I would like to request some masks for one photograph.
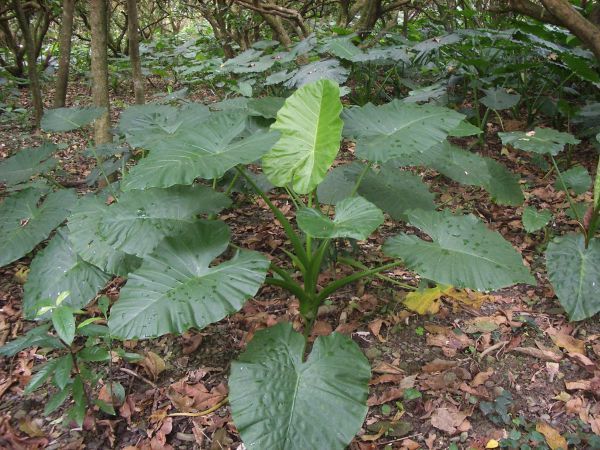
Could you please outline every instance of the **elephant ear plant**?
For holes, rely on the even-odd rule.
[[[121,116],[119,130],[131,147],[144,149],[143,156],[129,171],[123,162],[120,183],[108,187],[114,201],[107,205],[105,193],[80,198],[65,189],[49,194],[30,187],[15,193],[0,205],[10,237],[31,230],[21,248],[12,250],[3,265],[22,257],[66,219],[66,224],[34,258],[24,292],[25,318],[45,320],[36,313],[63,292],[70,292],[60,306],[78,311],[92,303],[107,281],[116,275],[127,279],[108,315],[107,339],[145,339],[204,327],[240,310],[264,283],[286,289],[298,299],[305,329],[299,334],[286,322],[257,332],[244,353],[231,366],[229,399],[235,423],[248,449],[343,449],[360,429],[366,415],[370,366],[355,342],[337,333],[317,338],[310,348],[308,341],[320,305],[333,293],[351,283],[402,265],[437,283],[489,291],[518,283],[535,283],[511,245],[473,216],[435,210],[434,196],[417,175],[398,169],[400,160],[448,158],[456,152],[446,144],[446,137],[464,124],[464,116],[449,109],[427,105],[405,105],[398,101],[343,110],[337,83],[324,79],[301,87],[282,104],[279,98],[261,98],[260,107],[250,101],[238,108],[215,111],[196,103],[179,108],[151,104],[129,108]],[[291,260],[284,268],[257,252],[241,249],[229,250],[230,228],[215,215],[232,204],[227,195],[241,178],[266,202],[292,245],[282,250]],[[382,209],[395,219],[408,222],[432,238],[426,241],[412,234],[401,234],[387,240],[382,251],[394,259],[370,268],[352,258],[337,258],[354,271],[321,287],[318,278],[333,244],[340,239],[365,240],[385,221]],[[285,189],[296,208],[295,221],[290,221],[261,188],[256,176],[244,166],[261,161],[263,173],[275,187]],[[330,170],[337,156],[342,136],[356,142],[356,156],[362,160]],[[38,230],[38,221],[59,194],[71,200],[53,208],[57,211],[48,227]],[[91,119],[61,111],[61,120],[76,125]],[[35,343],[53,336],[48,325],[35,335]],[[232,179],[225,192],[218,192],[219,179]],[[22,211],[23,198],[33,206]],[[47,200],[38,208],[34,207],[45,194]],[[0,236],[0,248],[11,245]],[[59,258],[65,263],[59,267],[53,262]],[[485,160],[475,160],[476,164],[488,166]],[[327,199],[326,210],[318,199]],[[212,188],[199,180],[212,181]]]
[[[537,128],[528,132],[499,133],[503,142],[521,150],[544,155],[550,158],[557,175],[556,187],[564,191],[570,206],[570,210],[577,221],[580,233],[572,233],[558,237],[549,243],[545,254],[548,277],[561,304],[572,321],[584,320],[600,312],[600,298],[598,294],[600,285],[600,241],[596,236],[600,220],[600,160],[593,188],[593,203],[580,208],[581,204],[575,203],[569,191],[580,194],[589,190],[592,181],[586,169],[581,166],[576,166],[561,173],[555,158],[567,144],[574,145],[580,142],[573,135],[548,128]],[[600,142],[600,134],[595,138]]]

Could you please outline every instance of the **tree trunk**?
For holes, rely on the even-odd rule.
[[[113,142],[110,127],[109,94],[108,89],[107,43],[107,5],[106,0],[90,0],[91,50],[92,99],[94,106],[106,108],[106,112],[94,122],[94,139],[96,145]]]
[[[128,24],[129,54],[132,70],[133,84],[136,104],[145,104],[144,83],[144,77],[142,73],[139,49],[139,24],[136,0],[127,0]]]
[[[363,39],[365,37],[372,32],[375,25],[380,16],[380,12],[381,0],[368,0],[364,5],[360,12],[360,19],[357,25],[356,30]]]
[[[29,22],[22,7],[20,0],[13,0],[13,4],[19,25],[24,38],[26,51],[29,81],[29,88],[31,93],[34,110],[34,124],[36,128],[39,128],[43,112],[43,107],[37,64],[35,46]]]
[[[541,2],[547,10],[586,45],[590,48],[600,62],[600,28],[588,20],[577,11],[573,7],[568,0],[541,0]]]
[[[284,27],[281,18],[277,16],[272,15],[265,13],[260,13],[274,33],[276,38],[284,47],[289,49],[292,45],[291,39],[287,31]]]
[[[73,20],[75,0],[63,0],[63,11],[60,30],[59,45],[59,64],[56,83],[54,103],[54,107],[64,107],[66,103],[66,97],[69,73],[71,48],[71,42],[73,30]]]

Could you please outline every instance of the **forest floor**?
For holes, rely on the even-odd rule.
[[[438,314],[419,316],[403,308],[402,301],[406,293],[385,280],[376,278],[339,291],[321,310],[312,338],[335,330],[351,336],[363,350],[373,366],[368,415],[361,431],[349,447],[354,450],[389,449],[495,448],[499,439],[512,439],[511,447],[560,448],[567,437],[574,448],[594,448],[600,437],[600,321],[596,318],[570,324],[557,302],[544,270],[543,248],[548,239],[577,227],[565,214],[568,204],[564,193],[553,188],[553,177],[531,163],[524,154],[502,148],[496,134],[498,126],[490,123],[484,147],[474,146],[481,154],[499,160],[521,176],[527,204],[552,211],[555,216],[545,231],[527,235],[521,223],[522,206],[517,208],[494,205],[485,191],[451,182],[429,170],[421,172],[445,205],[475,214],[518,248],[538,281],[538,286],[517,286],[485,296],[470,291],[452,292],[438,300]],[[29,449],[128,448],[151,449],[243,449],[226,403],[203,416],[169,414],[209,409],[226,399],[229,365],[257,330],[286,319],[301,329],[297,301],[276,287],[266,286],[240,312],[200,331],[151,340],[125,343],[128,349],[146,356],[142,363],[113,367],[111,377],[126,388],[126,399],[114,417],[95,410],[88,413],[82,429],[62,420],[61,410],[45,418],[42,413],[48,394],[44,388],[27,397],[22,393],[36,365],[47,357],[36,349],[22,352],[13,358],[0,360],[0,448]],[[233,230],[233,243],[284,260],[285,235],[263,202],[238,193],[237,207],[220,215]],[[81,155],[91,137],[80,131],[58,135],[32,134],[26,123],[0,118],[0,159],[45,138],[69,144],[60,153],[63,180],[82,180],[89,172],[94,161]],[[25,258],[0,270],[0,345],[22,334],[34,325],[21,319],[23,270],[31,261]],[[378,261],[379,249],[386,237],[404,228],[388,220],[372,238],[360,244],[361,256],[368,266]],[[574,159],[594,173],[597,154],[591,148],[573,155]],[[69,93],[69,104],[86,104],[90,96],[86,87],[77,84]],[[386,275],[414,286],[419,282],[410,272],[398,269]],[[115,124],[120,107],[132,101],[121,93],[113,98]],[[104,292],[114,301],[124,280],[115,280]],[[216,102],[216,95],[197,92],[190,95],[194,101]],[[275,198],[283,210],[292,208],[284,195]],[[345,145],[341,159],[352,159],[352,148]],[[329,269],[320,281],[337,276]],[[23,107],[28,107],[27,92],[22,91]],[[523,129],[526,125],[514,120],[510,126]]]

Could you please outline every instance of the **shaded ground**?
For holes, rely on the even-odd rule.
[[[327,334],[334,330],[351,335],[373,364],[368,416],[359,436],[351,443],[351,449],[418,448],[494,448],[494,440],[511,439],[510,447],[555,448],[562,435],[575,448],[600,448],[600,325],[597,318],[569,325],[544,275],[543,247],[550,237],[576,228],[566,214],[566,197],[553,189],[554,178],[530,163],[523,154],[502,149],[493,132],[480,153],[498,159],[524,178],[527,204],[552,210],[555,218],[546,231],[528,236],[520,221],[522,209],[495,206],[483,190],[458,185],[428,170],[423,175],[439,195],[439,202],[475,214],[519,249],[539,282],[538,287],[518,286],[484,297],[468,291],[444,297],[435,316],[417,316],[401,306],[405,293],[388,280],[376,279],[338,291],[322,309],[314,334]],[[242,448],[226,404],[203,416],[169,414],[203,411],[224,401],[229,365],[257,330],[286,319],[301,328],[297,302],[279,289],[267,286],[237,314],[203,330],[179,337],[167,336],[151,341],[126,343],[128,349],[147,356],[144,364],[113,366],[111,377],[125,385],[127,397],[115,418],[98,411],[89,414],[81,430],[62,420],[62,410],[44,418],[42,411],[49,395],[44,388],[25,398],[22,393],[35,365],[47,357],[37,348],[0,361],[0,447],[13,448],[190,448]],[[224,212],[221,217],[232,227],[234,243],[281,258],[285,238],[264,203],[238,193],[236,201],[240,208]],[[0,344],[16,337],[33,326],[20,319],[23,270],[30,262],[25,258],[0,270]],[[71,182],[84,179],[93,161],[80,155],[90,137],[83,131],[49,137],[72,145],[60,152],[63,173],[58,177]],[[45,135],[29,136],[26,127],[15,119],[0,125],[0,157],[5,158],[19,148],[40,141]],[[403,229],[391,220],[370,240],[361,244],[361,258],[366,265],[377,264],[384,238]],[[419,282],[408,272],[398,269],[385,275],[394,280],[415,285]],[[593,172],[595,164],[593,152],[581,151],[574,158]],[[80,85],[70,91],[71,103],[87,102],[88,92]],[[118,280],[105,291],[113,301],[118,295]],[[214,100],[203,92],[193,93],[193,99],[200,101]],[[132,99],[119,96],[115,105],[129,104]],[[284,196],[275,198],[281,207],[290,206]],[[341,157],[350,158],[352,149],[346,148]],[[326,279],[335,276],[330,269],[321,276]],[[22,103],[28,105],[23,91]]]

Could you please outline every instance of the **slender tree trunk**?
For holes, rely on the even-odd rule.
[[[28,18],[26,16],[21,4],[21,0],[13,0],[13,5],[21,31],[24,37],[27,60],[29,83],[29,88],[31,93],[34,110],[34,124],[36,128],[39,128],[43,112],[43,107],[39,77],[37,69],[37,61],[34,41]]]
[[[127,0],[128,24],[129,54],[132,70],[133,84],[136,104],[145,104],[144,81],[144,77],[142,73],[139,49],[139,27],[138,14],[136,0]]]
[[[73,30],[73,20],[75,0],[63,0],[63,11],[61,23],[59,42],[59,64],[56,83],[54,103],[54,107],[64,107],[66,103],[66,97],[69,73],[71,48],[71,42]]]
[[[110,121],[108,81],[107,48],[107,5],[106,0],[90,0],[91,50],[92,99],[94,106],[107,108],[105,114],[96,120],[94,124],[94,139],[96,145],[112,142],[112,136],[110,128]]]

